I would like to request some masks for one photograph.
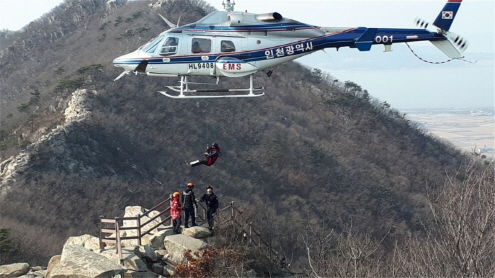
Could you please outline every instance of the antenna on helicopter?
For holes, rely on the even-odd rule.
[[[222,6],[223,5],[225,10],[228,12],[232,12],[234,10],[235,2],[234,0],[231,4],[230,0],[227,0],[227,2],[222,2]]]

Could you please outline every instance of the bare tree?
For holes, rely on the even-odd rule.
[[[431,202],[430,206],[433,217],[432,225],[426,228],[427,238],[422,238],[417,236],[409,238],[394,254],[393,263],[400,276],[470,276],[493,277],[495,273],[495,267],[493,260],[495,253],[495,193],[494,168],[484,167],[478,163],[472,162],[447,179],[444,185],[435,196],[430,195]]]

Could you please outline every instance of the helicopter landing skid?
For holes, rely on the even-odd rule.
[[[173,95],[169,94],[165,91],[159,91],[159,93],[170,98],[183,99],[217,98],[238,98],[259,97],[264,95],[264,87],[254,88],[253,83],[253,75],[250,75],[250,87],[246,89],[207,89],[191,90],[188,88],[188,84],[194,84],[187,81],[187,76],[181,76],[180,86],[166,86],[171,90],[179,93],[179,95]],[[191,93],[191,94],[202,93],[228,93],[230,92],[248,92],[248,94],[238,94],[206,95],[184,95]]]

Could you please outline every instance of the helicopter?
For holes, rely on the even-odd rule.
[[[429,41],[451,59],[463,59],[462,54],[468,46],[467,40],[449,30],[456,16],[462,0],[448,0],[433,23],[436,30],[431,32],[427,28],[432,25],[424,20],[417,18],[413,21],[422,29],[347,27],[323,27],[311,25],[287,18],[276,12],[263,14],[234,11],[235,2],[228,0],[222,3],[225,11],[214,11],[196,22],[181,26],[175,25],[160,15],[170,28],[136,50],[113,60],[114,66],[123,68],[124,72],[117,77],[115,81],[127,74],[132,73],[158,77],[180,77],[179,86],[167,86],[174,94],[164,91],[158,92],[168,97],[182,99],[259,97],[265,94],[264,87],[254,87],[253,76],[260,71],[270,76],[274,67],[312,53],[329,48],[349,47],[362,51],[369,51],[373,45],[384,45],[384,52],[390,52],[392,44],[422,41]],[[220,78],[244,77],[249,75],[249,88],[239,89],[190,89],[189,85],[218,85]],[[216,78],[216,82],[208,83],[196,83],[188,81],[191,76],[210,76]]]

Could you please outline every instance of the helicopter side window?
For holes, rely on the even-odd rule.
[[[232,41],[228,41],[222,40],[221,43],[221,52],[235,52],[235,46],[233,42]]]
[[[174,37],[168,37],[161,48],[160,55],[172,55],[176,53],[179,40],[178,38]]]
[[[194,38],[192,40],[192,50],[191,48],[192,53],[207,53],[211,52],[211,41],[210,39]]]

